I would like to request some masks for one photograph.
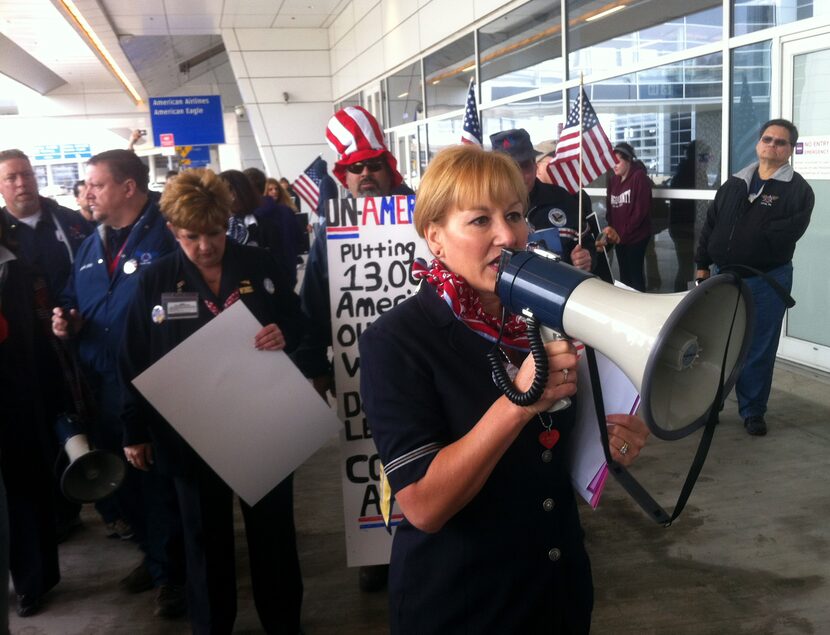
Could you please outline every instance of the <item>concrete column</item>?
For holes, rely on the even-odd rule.
[[[326,29],[304,28],[228,28],[221,31],[245,110],[244,116],[249,123],[268,175],[293,180],[321,153],[329,162],[334,158],[325,141],[325,127],[333,111],[328,33]]]

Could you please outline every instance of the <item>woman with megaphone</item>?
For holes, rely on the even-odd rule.
[[[577,395],[576,350],[567,339],[546,343],[543,350],[549,371],[544,384],[537,376],[524,318],[504,314],[495,287],[502,248],[523,250],[527,241],[527,192],[517,165],[509,156],[466,145],[445,149],[430,163],[417,194],[414,224],[436,258],[416,273],[424,279],[417,295],[380,317],[360,339],[362,399],[389,485],[405,518],[394,536],[389,581],[391,633],[588,633],[594,596],[590,568],[566,463],[567,448],[575,421],[575,408],[546,412],[560,399]],[[608,416],[611,458],[627,466],[640,452],[648,434],[642,419],[628,415]],[[495,385],[487,353],[496,346],[518,390],[527,390],[537,379],[542,397],[533,405],[517,406]]]

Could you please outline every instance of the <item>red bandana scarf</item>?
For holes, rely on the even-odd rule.
[[[221,310],[220,310],[215,303],[203,297],[203,301],[206,307],[214,316],[218,316],[221,311],[229,307],[240,299],[240,294],[238,289],[237,289],[227,297]]]
[[[412,264],[412,275],[417,279],[425,279],[445,301],[457,318],[478,334],[491,342],[497,342],[501,323],[500,319],[485,312],[482,308],[479,295],[461,276],[450,271],[438,260],[434,259],[427,268],[425,260],[417,259]],[[502,334],[502,344],[512,348],[526,351],[530,349],[526,332],[527,326],[525,318],[509,313]]]

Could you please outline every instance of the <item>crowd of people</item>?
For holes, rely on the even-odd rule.
[[[5,203],[0,221],[0,495],[0,576],[10,573],[20,617],[34,615],[60,578],[58,545],[79,522],[80,505],[62,495],[52,466],[62,450],[52,424],[67,413],[80,418],[94,446],[124,456],[130,467],[117,493],[94,503],[108,536],[137,542],[143,559],[119,583],[126,593],[156,592],[156,615],[167,619],[187,614],[194,633],[231,633],[236,615],[233,492],[131,384],[131,380],[235,302],[242,301],[263,325],[250,345],[264,351],[285,350],[323,398],[334,390],[325,216],[327,202],[340,194],[328,173],[321,179],[317,224],[301,287],[295,291],[305,228],[295,220],[300,201],[286,184],[256,169],[170,173],[161,196],[150,190],[147,165],[130,149],[104,151],[88,160],[86,178],[75,186],[76,212],[40,196],[31,162],[21,150],[0,151],[0,191]],[[605,252],[615,249],[621,282],[644,291],[643,259],[650,236],[651,181],[630,143],[614,145],[615,166],[607,188],[607,224],[600,228],[586,194],[580,199],[552,182],[548,168],[556,143],[533,144],[525,129],[513,129],[491,135],[492,152],[464,144],[443,150],[430,162],[416,195],[414,225],[435,259],[421,267],[419,293],[379,318],[360,339],[362,401],[393,494],[404,517],[394,537],[391,564],[360,568],[358,581],[364,592],[389,588],[391,630],[395,633],[496,632],[588,633],[593,603],[591,573],[565,457],[576,408],[547,412],[558,399],[578,395],[575,347],[566,340],[545,344],[549,372],[539,402],[518,407],[492,382],[487,354],[495,342],[519,390],[532,384],[536,373],[523,317],[504,314],[495,286],[501,249],[524,249],[530,241],[558,253],[568,264],[613,282]],[[757,162],[724,183],[710,207],[695,254],[698,280],[720,271],[739,270],[756,300],[754,343],[736,390],[748,434],[766,434],[764,417],[795,243],[807,228],[813,204],[812,189],[788,164],[798,133],[790,121],[772,120],[760,130]],[[242,503],[256,609],[265,632],[300,632],[303,585],[293,519],[292,479],[290,475],[254,507]],[[331,172],[351,198],[416,194],[404,181],[376,119],[365,109],[351,106],[334,113],[325,134],[337,157]],[[645,447],[648,431],[639,416],[613,413],[608,416],[610,456],[627,466]]]

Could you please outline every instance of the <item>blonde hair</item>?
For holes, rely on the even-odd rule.
[[[475,145],[457,145],[442,150],[429,164],[417,192],[414,214],[414,225],[419,236],[424,237],[427,226],[432,223],[440,224],[450,210],[468,208],[486,201],[497,204],[509,204],[518,199],[526,213],[528,195],[522,175],[516,163],[509,155],[498,152],[487,152]]]
[[[207,233],[221,227],[226,229],[228,219],[231,215],[232,197],[229,187],[225,181],[209,169],[195,169],[182,172],[165,187],[160,203],[162,214],[175,227],[198,233]]]

